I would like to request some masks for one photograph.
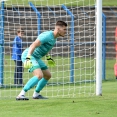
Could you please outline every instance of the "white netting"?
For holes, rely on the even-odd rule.
[[[1,87],[0,97],[16,97],[21,90],[22,87],[14,85],[14,69],[15,65],[13,60],[11,58],[11,52],[12,48],[13,40],[16,34],[16,31],[19,26],[23,27],[25,31],[25,36],[22,38],[23,42],[23,50],[29,46],[31,42],[33,42],[37,37],[37,35],[44,31],[49,30],[53,30],[57,20],[63,20],[68,23],[67,35],[63,38],[58,38],[57,42],[55,46],[50,53],[53,57],[56,62],[56,67],[50,68],[51,74],[52,72],[52,77],[49,81],[47,86],[43,89],[41,93],[46,96],[51,97],[71,97],[83,95],[87,96],[95,94],[95,6],[95,1],[80,0],[64,0],[66,1],[60,0],[59,1],[53,0],[32,0],[31,2],[24,0],[19,1],[19,0],[14,1],[11,0],[4,3],[4,44],[4,60],[3,83]],[[26,70],[24,70],[23,75],[23,83],[25,84],[28,80],[33,75]],[[30,97],[34,89],[32,89],[26,94]],[[1,3],[1,10],[2,8],[2,1]],[[45,58],[42,59],[46,62]],[[71,14],[70,16],[69,11]]]

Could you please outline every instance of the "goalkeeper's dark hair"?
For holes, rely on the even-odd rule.
[[[56,26],[66,26],[67,28],[67,23],[63,21],[60,20],[56,22]]]

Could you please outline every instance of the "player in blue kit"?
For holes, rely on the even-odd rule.
[[[25,97],[25,93],[29,90],[36,85],[35,91],[34,91],[33,95],[33,99],[48,99],[40,94],[40,92],[46,85],[48,81],[51,77],[51,74],[47,66],[41,59],[43,57],[48,54],[48,53],[54,46],[56,42],[57,38],[61,36],[64,37],[66,33],[67,24],[63,21],[57,21],[55,27],[54,31],[47,31],[40,34],[37,38],[30,46],[30,47],[25,50],[24,51],[22,54],[22,61],[24,64],[24,68],[28,68],[29,72],[31,72],[33,73],[33,77],[28,81],[20,93],[16,98],[16,100],[29,100],[29,98]],[[47,56],[48,64],[48,65],[53,66],[55,65],[55,61],[49,56]]]

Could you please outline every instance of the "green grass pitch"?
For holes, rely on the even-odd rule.
[[[44,117],[116,117],[117,115],[117,111],[116,107],[117,101],[117,82],[115,79],[114,75],[113,66],[115,62],[115,60],[106,60],[106,80],[103,81],[102,86],[102,96],[94,96],[86,97],[82,96],[77,98],[51,98],[47,100],[34,100],[30,98],[30,100],[28,101],[16,101],[15,98],[9,99],[1,99],[0,97],[0,117]],[[102,1],[103,6],[117,6],[117,4],[116,0],[103,0],[103,3]],[[61,4],[66,2],[76,1],[74,0],[60,0]],[[20,2],[27,6],[27,0],[21,0]],[[53,0],[50,0],[49,0],[48,5],[52,5],[53,4]],[[95,0],[86,0],[88,4],[89,1],[93,4],[93,3]],[[55,1],[55,5],[59,4],[59,0],[54,0]],[[18,1],[16,0],[12,0],[12,3],[16,3]],[[2,89],[0,89],[0,94],[1,96]],[[42,3],[44,4],[48,3],[43,1]],[[11,4],[11,1],[10,0],[7,2]],[[82,5],[82,1],[81,3],[78,5]],[[8,82],[6,81],[5,81],[6,83]]]
[[[11,116],[12,117],[26,117],[24,116],[32,117],[36,116],[43,117],[72,117],[70,116],[77,117],[114,117],[116,116],[116,112],[117,94],[117,82],[114,76],[113,67],[115,60],[109,59],[107,60],[106,61],[106,81],[105,79],[102,83],[102,96],[86,96],[81,96],[73,98],[66,97],[62,98],[53,98],[51,97],[47,100],[34,100],[31,96],[29,101],[16,101],[15,98],[16,97],[8,99],[12,91],[10,93],[9,89],[5,89],[9,91],[4,95],[8,95],[8,97],[4,98],[0,98],[0,103],[1,107],[0,112],[0,116],[7,117]],[[14,95],[17,95],[21,89],[22,88],[18,88]],[[4,91],[4,89],[0,89],[0,96]],[[33,90],[28,92],[30,92],[31,95],[33,92]],[[12,90],[15,90],[15,88],[12,88]],[[7,58],[9,58],[8,55]],[[68,87],[66,86],[65,86],[66,88]]]
[[[115,81],[106,81],[104,82],[103,83],[103,95],[101,96],[86,97],[72,98],[51,98],[47,100],[35,100],[31,99],[28,101],[15,101],[15,99],[12,99],[8,100],[4,99],[0,100],[0,105],[1,107],[0,112],[0,116],[3,117],[27,117],[25,116],[32,117],[36,117],[34,116],[43,117],[116,117],[116,113],[117,93],[117,82]]]

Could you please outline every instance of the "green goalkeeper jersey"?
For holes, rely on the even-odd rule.
[[[37,58],[41,58],[47,54],[54,46],[56,42],[56,38],[54,38],[54,36],[53,31],[47,31],[42,33],[38,36],[38,38],[36,39],[40,40],[41,44],[39,47],[35,48],[35,49],[32,54],[32,56],[36,57]],[[28,47],[25,51],[26,53],[24,54],[28,53],[29,48]]]

